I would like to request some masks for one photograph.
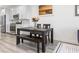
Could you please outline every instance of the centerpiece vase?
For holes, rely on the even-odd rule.
[[[37,22],[34,22],[34,28],[37,28]]]

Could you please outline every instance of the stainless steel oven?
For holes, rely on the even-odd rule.
[[[16,32],[16,23],[11,23],[10,26],[10,31],[15,32]]]

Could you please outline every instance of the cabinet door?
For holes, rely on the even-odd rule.
[[[27,12],[27,7],[23,7],[20,11],[20,18],[25,19],[27,19],[27,14],[28,10]]]

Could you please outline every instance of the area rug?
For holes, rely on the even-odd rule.
[[[57,46],[54,52],[59,53],[79,53],[79,45],[71,44],[66,43],[62,43],[60,42]]]

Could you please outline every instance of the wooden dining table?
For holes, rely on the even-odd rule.
[[[53,43],[53,28],[46,29],[40,28],[28,27],[24,27],[22,28],[17,28],[17,35],[21,35],[20,34],[20,30],[21,31],[33,32],[37,32],[42,34],[42,52],[46,52],[46,47],[45,40],[45,36],[47,32],[50,32],[51,36],[51,43]],[[20,44],[20,38],[17,37],[19,36],[16,36],[16,45]]]

